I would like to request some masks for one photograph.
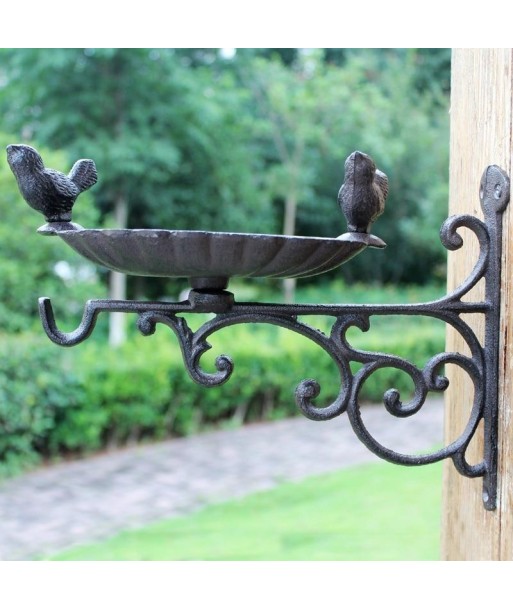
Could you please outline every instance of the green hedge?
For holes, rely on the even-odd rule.
[[[295,415],[294,388],[304,378],[315,378],[323,387],[317,404],[327,404],[336,397],[339,389],[337,369],[330,358],[318,346],[295,334],[269,326],[240,326],[221,331],[211,339],[214,348],[203,356],[203,368],[212,372],[216,356],[226,352],[236,363],[232,378],[220,387],[207,389],[194,383],[184,371],[180,350],[173,333],[159,325],[156,334],[150,337],[132,336],[123,347],[113,350],[104,343],[91,340],[69,350],[55,346],[44,337],[22,336],[0,336],[0,471],[11,473],[42,460],[68,454],[80,454],[148,439],[160,439],[174,435],[186,435],[214,426]],[[406,357],[421,365],[444,348],[444,327],[423,319],[406,327],[404,321],[389,321],[368,334],[352,329],[347,336],[360,349],[385,351]],[[407,394],[412,384],[405,374],[393,369],[387,369],[369,377],[361,397],[365,400],[381,400],[385,390],[393,386]]]
[[[37,463],[43,455],[48,454],[52,436],[65,416],[66,412],[81,409],[86,401],[86,394],[83,383],[68,360],[63,353],[57,353],[49,341],[28,336],[0,336],[0,472],[14,473],[27,466]]]

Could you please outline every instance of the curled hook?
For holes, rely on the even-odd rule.
[[[63,332],[57,328],[53,309],[50,298],[43,297],[38,300],[40,316],[44,330],[52,342],[65,347],[70,347],[78,344],[87,339],[93,331],[96,324],[97,319],[102,307],[98,305],[98,301],[94,301],[90,300],[86,302],[82,319],[80,325],[73,332]]]

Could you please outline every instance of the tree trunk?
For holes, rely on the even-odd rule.
[[[294,191],[287,195],[285,202],[284,216],[283,233],[285,235],[295,235],[296,218],[297,210],[297,197]],[[285,302],[290,303],[294,302],[297,279],[295,278],[287,278],[283,280],[283,293]]]
[[[500,346],[499,403],[498,508],[494,511],[485,511],[482,502],[482,478],[469,479],[458,474],[450,460],[444,464],[444,481],[442,527],[442,558],[448,560],[513,560],[513,421],[511,403],[513,395],[511,372],[513,365],[513,347],[506,337],[513,334],[511,310],[513,303],[513,291],[509,271],[513,257],[513,216],[511,202],[503,217],[502,291]],[[512,49],[458,49],[453,51],[451,110],[450,213],[481,215],[478,195],[480,178],[486,166],[496,163],[511,175],[512,131],[512,96],[513,60]],[[459,368],[448,366],[450,384],[446,397],[446,443],[453,441],[461,432],[468,420],[473,397],[472,382]],[[449,255],[448,285],[449,291],[461,284],[470,273],[479,251],[477,240],[469,237],[466,231],[462,235],[466,239],[462,249]],[[483,438],[482,433],[472,442],[467,455],[470,463],[480,462],[483,455]],[[467,352],[460,335],[448,328],[447,351]],[[484,336],[482,314],[464,316],[482,341]],[[471,293],[472,300],[484,297],[484,287],[481,281]]]
[[[110,313],[109,328],[109,346],[116,347],[124,343],[126,339],[126,315],[123,313]],[[110,290],[110,298],[116,300],[126,300],[126,275],[115,271],[111,271],[109,284]],[[125,195],[120,193],[116,198],[114,212],[115,224],[117,228],[126,228],[128,217],[128,202]]]

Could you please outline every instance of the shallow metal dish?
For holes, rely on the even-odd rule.
[[[164,277],[188,277],[192,286],[201,289],[222,289],[226,286],[230,277],[307,277],[334,269],[367,247],[385,247],[385,243],[375,236],[362,233],[345,233],[337,238],[327,239],[323,238],[275,235],[151,229],[85,229],[75,223],[49,223],[38,230],[45,235],[57,235],[86,259],[110,269],[132,275]]]

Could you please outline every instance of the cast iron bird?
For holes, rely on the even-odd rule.
[[[338,196],[338,201],[346,218],[349,232],[368,233],[371,225],[384,210],[385,202],[388,192],[388,178],[384,173],[377,169],[375,164],[371,157],[364,153],[355,150],[345,161],[345,179]]]
[[[27,145],[8,145],[7,150],[7,156],[8,162],[16,178],[21,193],[26,202],[33,208],[43,214],[48,222],[70,222],[72,208],[78,195],[95,184],[97,180],[97,174],[95,163],[89,159],[81,159],[76,162],[67,176],[59,171],[45,168],[41,157],[35,149]]]

